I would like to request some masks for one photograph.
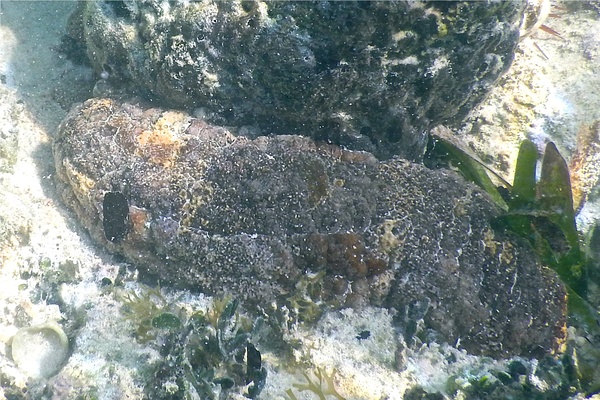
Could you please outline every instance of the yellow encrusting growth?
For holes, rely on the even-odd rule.
[[[144,130],[137,136],[137,140],[139,147],[135,153],[140,156],[145,158],[155,164],[161,165],[166,168],[172,167],[176,161],[181,145],[181,141],[177,134],[185,130],[184,126],[189,124],[189,118],[185,113],[169,111],[162,114],[150,129]]]

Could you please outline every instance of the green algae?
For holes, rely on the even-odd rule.
[[[461,398],[467,400],[484,398],[489,400],[512,399],[518,400],[533,399],[566,399],[576,394],[579,388],[578,382],[571,368],[572,362],[567,355],[560,358],[548,357],[543,358],[534,364],[529,364],[516,360],[509,363],[506,370],[492,371],[482,375],[476,374],[467,378],[455,376],[449,378],[447,382],[447,392],[451,394],[453,398]]]
[[[252,336],[259,330],[262,323],[261,319],[251,320],[241,317],[238,311],[238,302],[228,297],[214,299],[208,310],[195,309],[187,312],[180,310],[163,296],[160,287],[144,287],[138,292],[131,290],[118,290],[114,296],[124,305],[121,310],[126,319],[130,320],[135,327],[135,337],[140,342],[156,348],[162,358],[152,366],[151,379],[148,379],[145,391],[150,399],[172,399],[189,398],[218,399],[226,391],[243,392],[248,398],[255,398],[261,392],[266,380],[266,370],[262,365],[260,353],[251,341]]]
[[[321,300],[321,295],[323,288],[323,282],[325,275],[325,271],[321,271],[313,275],[306,275],[302,276],[296,286],[296,289],[291,296],[286,299],[290,308],[298,320],[302,322],[313,322],[318,320],[322,315],[325,309],[325,305]]]
[[[58,285],[64,283],[71,283],[79,281],[80,272],[79,263],[69,259],[58,262],[54,261],[48,257],[41,257],[38,262],[39,271],[43,278],[43,281],[52,285]]]
[[[153,288],[148,286],[143,286],[139,293],[132,290],[116,290],[114,293],[116,300],[123,304],[121,311],[124,317],[132,323],[135,327],[135,337],[138,342],[143,343],[156,339],[156,334],[152,331],[156,324],[155,319],[159,317],[170,309],[168,302],[162,294],[159,286]]]
[[[237,312],[237,301],[225,298],[216,300],[207,312],[196,311],[186,320],[182,320],[181,329],[176,330],[169,326],[166,333],[159,337],[160,349],[163,360],[155,365],[154,378],[146,387],[149,398],[165,399],[186,398],[196,395],[204,399],[218,399],[224,393],[230,390],[241,392],[245,386],[244,395],[253,399],[261,392],[266,380],[266,369],[262,367],[260,353],[251,342],[251,332],[246,331]]]
[[[4,132],[0,132],[0,173],[9,173],[13,172],[15,165],[17,161],[18,149],[18,144],[19,146],[17,135],[12,133],[6,134]]]
[[[584,244],[577,230],[571,183],[567,163],[552,142],[547,143],[542,161],[540,179],[536,180],[538,154],[536,146],[529,140],[524,140],[520,145],[513,185],[503,182],[506,187],[502,190],[493,184],[481,162],[445,138],[433,135],[427,159],[430,166],[435,166],[439,163],[455,166],[462,175],[485,190],[505,212],[493,221],[493,227],[511,231],[528,240],[542,263],[555,271],[567,289],[569,323],[577,328],[577,334],[586,339],[577,343],[572,338],[567,345],[567,351],[560,361],[568,371],[562,376],[572,384],[555,389],[561,393],[558,398],[574,394],[573,385],[587,393],[600,391],[600,378],[592,365],[597,366],[600,361],[600,353],[587,350],[578,355],[578,349],[589,348],[588,344],[600,343],[600,306],[588,297],[588,287],[597,277],[590,273],[590,267],[599,261],[587,255],[583,248]],[[492,396],[502,379],[485,381],[471,382],[469,388],[474,396],[484,395],[488,398],[505,398],[508,394],[504,392],[496,397]],[[521,398],[538,398],[531,388]]]

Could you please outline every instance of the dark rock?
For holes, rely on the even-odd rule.
[[[488,221],[499,212],[487,195],[451,171],[433,170],[396,158],[381,162],[368,153],[348,151],[332,145],[320,145],[307,138],[298,136],[261,137],[253,140],[232,135],[229,131],[178,112],[95,98],[73,109],[60,127],[54,146],[58,184],[63,198],[98,243],[124,256],[143,270],[158,275],[163,283],[193,288],[217,295],[229,292],[250,306],[285,302],[308,275],[323,274],[325,297],[336,299],[338,304],[358,306],[370,304],[397,308],[400,322],[410,324],[403,316],[425,303],[421,313],[427,327],[438,331],[444,339],[472,352],[499,356],[556,350],[564,337],[565,315],[565,290],[553,272],[540,266],[528,243],[503,232],[494,232]],[[128,232],[120,241],[108,241],[103,230],[103,200],[106,193],[121,193],[129,203]]]
[[[236,127],[248,126],[260,134],[305,134],[356,150],[369,150],[382,159],[398,154],[410,160],[420,160],[426,143],[426,131],[439,124],[456,125],[483,99],[497,79],[510,66],[518,39],[524,2],[512,1],[372,1],[205,1],[175,2],[163,0],[87,1],[72,21],[70,38],[84,37],[89,59],[98,73],[107,72],[112,79],[132,82],[135,87],[168,107],[203,108],[212,123]]]

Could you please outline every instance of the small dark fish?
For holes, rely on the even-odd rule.
[[[360,342],[360,340],[364,340],[369,338],[371,334],[370,331],[366,330],[362,330],[356,337]]]
[[[110,242],[117,243],[124,239],[128,232],[127,223],[128,222],[129,208],[127,200],[123,194],[119,192],[108,192],[104,195],[103,204],[103,226],[105,238]]]
[[[262,361],[260,352],[256,348],[252,343],[247,343],[247,369],[246,384],[247,384],[255,380],[261,369],[262,365]]]
[[[248,342],[246,349],[246,357],[247,361],[246,370],[246,384],[253,384],[248,387],[248,392],[246,396],[251,399],[257,398],[264,387],[266,382],[267,372],[266,368],[262,367],[262,358],[260,353],[253,344]]]

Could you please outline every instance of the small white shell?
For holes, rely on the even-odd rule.
[[[54,322],[48,322],[43,324],[19,329],[14,336],[12,342],[12,358],[19,369],[32,378],[47,378],[56,374],[62,367],[68,357],[69,348],[67,336],[59,325]]]

